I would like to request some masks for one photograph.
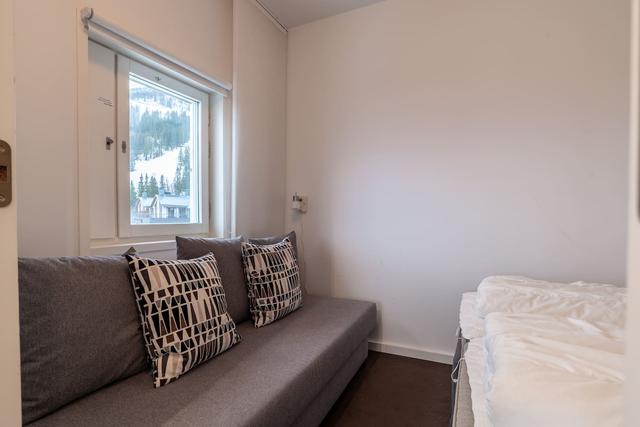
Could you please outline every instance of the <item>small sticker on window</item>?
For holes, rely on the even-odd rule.
[[[113,107],[113,103],[112,100],[102,97],[98,97],[97,100],[104,105],[109,107]]]

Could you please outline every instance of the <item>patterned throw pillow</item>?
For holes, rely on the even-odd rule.
[[[132,281],[138,304],[147,351],[152,363],[154,383],[156,388],[167,384],[201,363],[225,351],[241,340],[234,322],[228,314],[226,300],[220,277],[216,260],[212,253],[200,258],[185,261],[171,260],[156,260],[143,258],[133,255],[127,255]]]
[[[255,327],[261,327],[269,324],[287,315],[302,306],[302,292],[300,284],[299,270],[292,244],[287,237],[282,242],[271,245],[259,245],[243,242],[242,247],[243,263],[247,279],[250,308]]]

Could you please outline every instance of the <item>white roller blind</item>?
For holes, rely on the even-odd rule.
[[[115,51],[178,79],[183,80],[199,89],[209,92],[214,92],[226,97],[231,89],[231,84],[220,81],[189,66],[145,42],[140,40],[97,16],[92,8],[84,8],[81,13],[82,19],[88,32],[89,39],[108,47]]]

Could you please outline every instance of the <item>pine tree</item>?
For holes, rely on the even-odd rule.
[[[145,187],[142,175],[140,175],[138,184],[137,193],[138,197],[142,197],[145,190]]]
[[[160,178],[159,190],[162,190],[163,192],[167,192],[167,182],[165,177],[163,173]]]
[[[136,201],[137,197],[137,195],[136,190],[134,185],[133,180],[130,180],[130,206],[132,206],[133,207]]]
[[[180,195],[184,191],[183,176],[183,159],[184,153],[182,147],[179,153],[177,166],[176,167],[176,171],[174,179],[173,187],[173,193],[176,195]]]
[[[190,158],[190,150],[188,144],[185,148],[182,163],[183,161],[182,180],[182,184],[183,190],[187,196],[190,194],[191,173]]]
[[[149,182],[147,189],[147,196],[149,197],[153,197],[159,194],[159,191],[158,182],[154,174],[150,179]]]
[[[189,116],[184,111],[181,115],[179,120],[176,125],[179,129],[181,136],[179,144],[182,145],[188,142],[190,138],[190,123]]]
[[[133,106],[130,112],[130,143],[131,147],[130,164],[132,170],[137,160],[149,160],[161,156],[167,151],[183,146],[189,142],[191,137],[190,115],[183,111],[179,114],[174,110],[166,114],[162,114],[157,110],[141,112],[139,107]],[[146,97],[143,92],[137,91],[135,95],[136,99],[151,99],[155,96]],[[168,104],[164,98],[163,103],[170,107],[174,100],[170,98]]]
[[[148,174],[145,173],[144,184],[144,192],[147,193],[146,196],[149,197],[148,193],[149,191],[149,179]]]

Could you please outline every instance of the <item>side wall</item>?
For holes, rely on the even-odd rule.
[[[287,225],[303,234],[309,292],[376,301],[380,310],[379,326],[375,338],[386,350],[442,360],[451,352],[461,292],[473,290],[484,276],[496,274],[521,274],[549,280],[579,280],[624,283],[627,179],[629,4],[625,1],[501,1],[391,0],[292,29],[289,33],[288,84],[287,191],[309,194],[309,212],[301,216],[288,216]]]
[[[234,0],[234,94],[236,161],[237,168],[236,181],[236,233],[248,236],[281,234],[284,230],[284,200],[286,140],[286,104],[287,34],[274,24],[253,0]]]

